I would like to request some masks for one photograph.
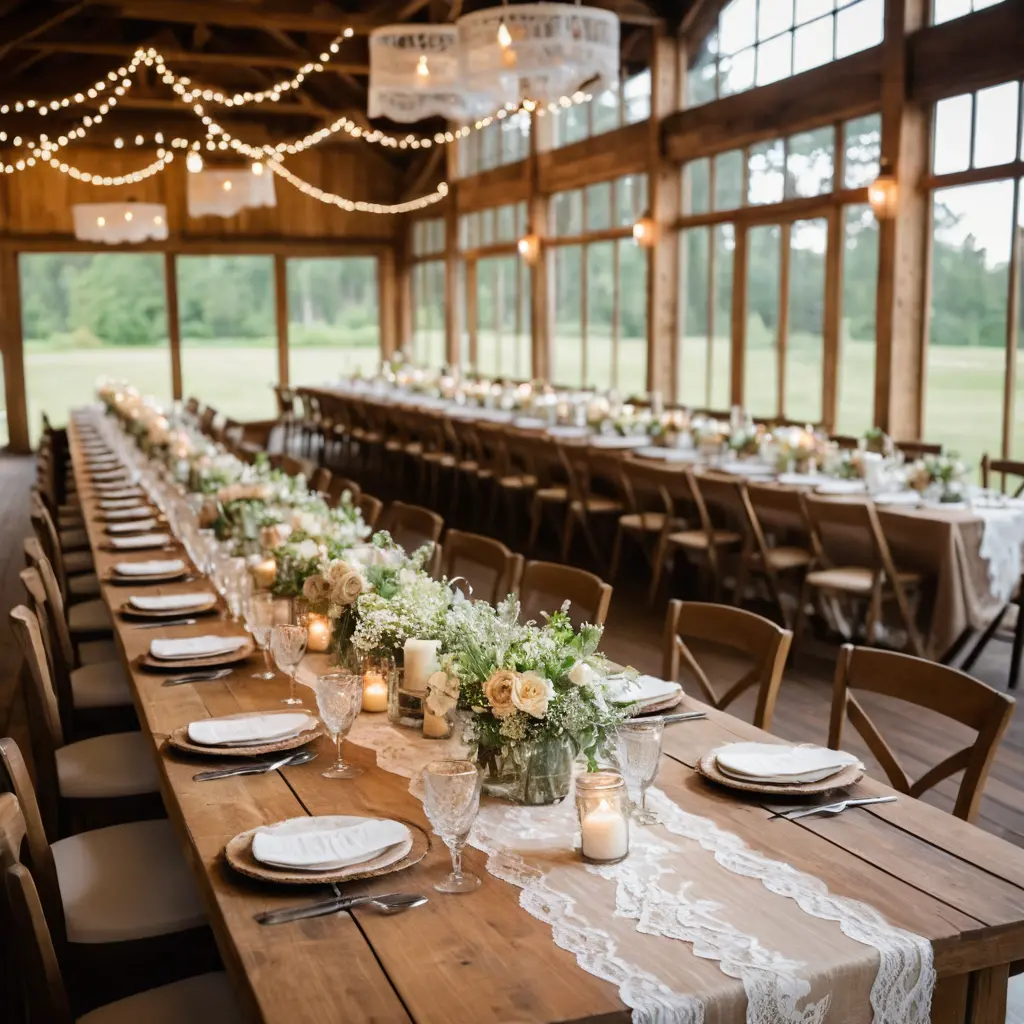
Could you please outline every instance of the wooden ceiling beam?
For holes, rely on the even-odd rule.
[[[78,2],[71,3],[42,20],[31,14],[0,24],[0,60],[20,44],[38,36],[73,17],[89,6],[90,0],[78,0]]]
[[[149,42],[131,43],[101,43],[66,41],[55,42],[32,40],[19,45],[15,48],[33,51],[45,51],[49,53],[106,56],[118,58],[130,57],[139,47],[155,46],[169,64],[176,66],[212,66],[295,69],[305,61],[291,54],[243,53],[231,53],[181,50]],[[369,66],[365,59],[352,62],[333,60],[324,66],[326,71],[338,76],[351,75],[365,75],[369,73]]]
[[[380,23],[361,14],[351,15],[339,10],[334,14],[315,13],[258,7],[250,4],[212,2],[208,0],[99,0],[99,5],[116,8],[124,18],[191,24],[201,23],[240,28],[276,29],[337,35],[348,26],[357,34],[366,34]]]

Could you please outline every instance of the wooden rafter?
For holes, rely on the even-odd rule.
[[[30,14],[18,19],[12,24],[0,25],[0,59],[21,43],[28,41],[75,16],[89,5],[89,0],[80,0],[69,4],[60,10],[41,20]]]
[[[355,34],[365,34],[379,23],[359,14],[353,15],[340,10],[328,14],[259,7],[248,4],[213,2],[209,0],[114,0],[113,4],[125,18],[188,24],[205,23],[237,28],[270,27],[288,31],[323,33],[333,35],[350,26]]]

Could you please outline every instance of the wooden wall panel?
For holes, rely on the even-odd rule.
[[[139,183],[117,187],[99,187],[78,181],[44,164],[0,179],[6,215],[0,224],[4,233],[17,236],[72,236],[72,203],[133,200],[167,204],[170,235],[184,240],[305,239],[347,239],[390,242],[398,229],[397,217],[360,213],[351,213],[304,195],[287,181],[276,179],[277,207],[245,210],[233,217],[187,218],[187,173],[182,152],[165,171]],[[294,173],[320,187],[353,199],[386,203],[394,200],[401,183],[401,172],[368,145],[361,149],[324,148],[296,155],[286,164]],[[72,148],[67,151],[81,169],[112,176],[140,168],[153,158],[153,150]]]

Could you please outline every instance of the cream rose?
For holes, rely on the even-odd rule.
[[[483,690],[493,714],[499,719],[508,717],[514,714],[516,710],[512,696],[514,687],[518,680],[516,673],[508,670],[498,670],[484,683]]]
[[[321,603],[329,598],[331,589],[327,580],[321,575],[318,574],[308,577],[303,584],[303,595],[310,603]]]
[[[577,661],[569,673],[568,677],[571,683],[578,687],[592,688],[595,677],[595,672],[589,665],[582,661]]]
[[[332,587],[337,586],[346,575],[352,571],[351,567],[343,561],[338,560],[330,564],[327,571],[327,578]]]
[[[349,570],[332,586],[332,600],[337,604],[345,606],[353,604],[363,591],[363,580],[359,573],[353,570]]]
[[[542,718],[546,716],[548,705],[554,694],[553,684],[538,673],[530,671],[516,677],[512,685],[511,700],[516,708],[535,718]]]
[[[299,558],[307,561],[316,558],[319,554],[319,546],[316,540],[308,538],[297,544],[296,553]]]
[[[460,689],[460,683],[457,676],[449,675],[443,671],[438,671],[431,674],[427,682],[428,693],[427,704],[430,711],[436,716],[443,717],[457,705]]]

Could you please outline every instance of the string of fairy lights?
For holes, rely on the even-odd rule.
[[[129,91],[141,66],[150,67],[205,127],[205,150],[212,151],[231,149],[251,160],[254,174],[262,174],[264,166],[307,196],[350,212],[401,214],[423,209],[445,198],[449,186],[443,181],[430,193],[402,203],[382,204],[353,200],[322,189],[305,180],[283,165],[283,156],[299,154],[342,132],[355,139],[389,148],[419,150],[454,142],[522,111],[540,116],[592,100],[592,95],[581,90],[543,106],[526,99],[520,107],[503,108],[468,125],[427,136],[409,134],[399,137],[360,124],[345,116],[298,139],[255,147],[231,135],[207,112],[205,104],[215,104],[228,108],[278,101],[314,74],[323,72],[344,41],[354,35],[350,26],[337,35],[318,58],[301,66],[294,75],[257,92],[227,93],[195,85],[188,77],[175,74],[156,48],[137,49],[129,63],[112,70],[85,90],[50,100],[31,98],[0,103],[0,116],[35,111],[41,118],[66,108],[99,102],[98,112],[84,115],[78,124],[54,137],[42,132],[32,139],[0,130],[0,141],[27,153],[11,161],[0,160],[0,173],[10,175],[44,163],[76,180],[104,188],[138,183],[161,172],[175,159],[173,149],[187,149],[186,168],[195,174],[203,169],[202,142],[175,136],[166,145],[163,133],[157,130],[151,138],[158,147],[156,159],[135,170],[114,176],[93,174],[61,158],[60,149],[85,137],[91,128],[103,123],[105,117]],[[138,148],[150,141],[141,133],[133,137]],[[115,149],[124,149],[126,140],[118,136],[113,142]]]

